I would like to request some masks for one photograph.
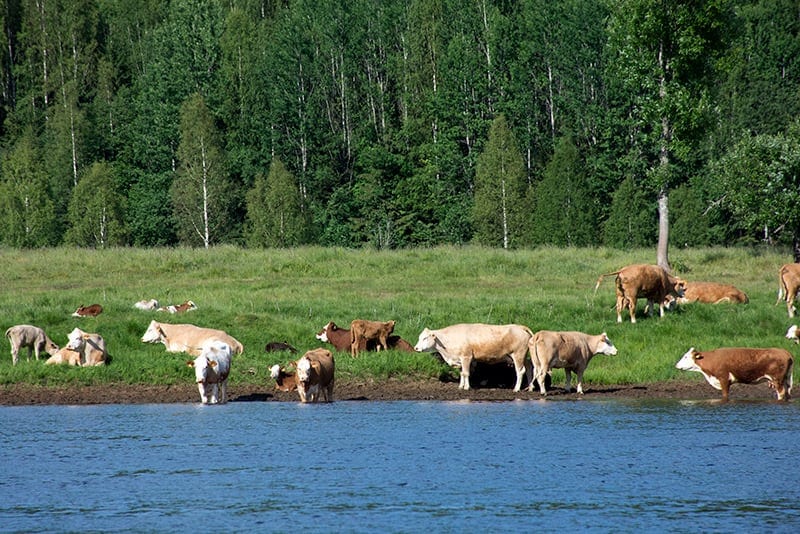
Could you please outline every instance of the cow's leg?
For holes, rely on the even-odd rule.
[[[206,391],[203,383],[198,383],[198,389],[201,397],[201,401],[204,405],[208,403],[208,399],[206,395]]]
[[[625,301],[624,296],[618,295],[617,298],[616,306],[617,316],[617,322],[620,323],[622,322],[622,318],[621,314],[624,309],[624,305]]]
[[[786,299],[788,315],[792,319],[795,315],[795,311],[796,309],[793,303],[794,299],[794,297],[789,295],[787,292],[787,299]]]
[[[525,365],[523,362],[519,362],[515,361],[516,381],[515,387],[513,391],[518,392],[521,390],[522,382],[525,375]],[[524,359],[524,352],[523,357]]]
[[[227,379],[226,379],[221,382],[219,386],[220,394],[220,403],[226,403],[227,401]]]
[[[538,381],[541,395],[545,396],[547,395],[546,386],[546,378],[548,371],[548,366],[543,364],[537,367],[536,372],[536,381]]]
[[[632,298],[626,296],[626,300],[628,308],[630,313],[631,323],[636,323],[635,311],[636,307],[637,295],[633,295]]]
[[[470,355],[461,357],[461,368],[459,388],[461,389],[468,390],[470,389],[470,384],[469,380],[470,376],[470,370],[472,363],[472,355]]]
[[[729,398],[730,381],[728,376],[724,376],[719,378],[720,385],[720,389],[722,393],[722,400],[727,401]]]
[[[660,306],[660,317],[664,317],[665,313],[665,307],[662,300],[659,306]]]
[[[13,365],[16,365],[18,360],[18,355],[19,347],[17,346],[12,343],[11,348],[11,352]]]
[[[579,395],[583,395],[584,393],[582,385],[583,385],[583,377],[584,369],[575,369],[575,371],[577,379],[577,392]]]
[[[569,368],[565,368],[565,389],[567,393],[571,393],[571,372]]]

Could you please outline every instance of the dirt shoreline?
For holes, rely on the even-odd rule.
[[[111,384],[88,386],[68,386],[54,387],[20,384],[0,386],[0,405],[11,406],[38,405],[144,404],[157,403],[199,403],[199,395],[195,386],[190,383],[170,386],[158,386],[142,384]],[[539,392],[514,392],[510,389],[494,388],[478,388],[467,391],[458,390],[456,383],[431,380],[389,380],[377,382],[337,381],[334,397],[336,401],[382,401],[405,400],[428,401],[491,401],[540,400]],[[618,399],[651,399],[718,400],[721,395],[704,381],[670,381],[648,384],[595,385],[586,384],[583,398],[587,400]],[[298,402],[297,392],[288,393],[277,391],[271,385],[248,385],[229,385],[228,394],[230,402]],[[736,385],[731,390],[731,399],[744,399],[763,400],[774,399],[774,394],[765,383],[756,386]],[[580,398],[574,391],[567,393],[558,384],[547,394],[549,400],[572,400]]]

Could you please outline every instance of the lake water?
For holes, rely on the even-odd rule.
[[[549,530],[679,532],[800,532],[800,484],[797,467],[800,450],[800,402],[581,401],[451,402],[337,402],[319,406],[272,402],[241,402],[215,406],[194,404],[0,407],[0,446],[4,455],[0,469],[0,529],[4,531],[153,531],[468,532]]]

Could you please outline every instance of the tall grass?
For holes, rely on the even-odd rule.
[[[568,249],[546,248],[513,252],[473,247],[380,251],[312,247],[284,250],[246,250],[227,246],[210,249],[135,249],[89,250],[65,248],[29,251],[0,249],[0,328],[28,322],[40,326],[61,346],[74,326],[104,335],[113,361],[104,368],[79,369],[24,361],[13,367],[8,350],[0,360],[0,385],[19,382],[48,385],[104,383],[108,382],[173,384],[187,381],[186,355],[165,353],[163,346],[139,342],[151,318],[167,322],[186,322],[225,330],[245,344],[245,353],[234,360],[233,383],[269,383],[267,366],[292,359],[285,353],[263,353],[266,342],[286,341],[303,351],[322,345],[313,335],[330,320],[347,327],[352,319],[397,320],[395,332],[413,344],[424,327],[438,328],[459,322],[522,323],[533,329],[578,330],[596,334],[605,330],[620,350],[616,357],[598,356],[592,362],[585,380],[596,383],[638,383],[686,378],[673,365],[691,345],[703,350],[723,346],[778,346],[793,349],[783,335],[790,323],[784,306],[775,306],[778,266],[791,260],[789,255],[773,251],[717,248],[672,251],[671,259],[678,274],[690,280],[711,280],[732,283],[750,295],[750,305],[687,305],[661,319],[642,317],[640,300],[638,324],[615,323],[613,277],[607,278],[595,294],[597,277],[631,263],[652,263],[653,250]],[[370,353],[356,360],[337,353],[337,375],[342,379],[381,380],[393,377],[438,377],[444,368],[428,354]],[[135,310],[132,303],[153,297],[165,305],[192,299],[200,309],[180,316]],[[80,319],[69,316],[78,305],[98,302],[106,309],[99,317]]]

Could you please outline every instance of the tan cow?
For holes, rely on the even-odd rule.
[[[359,352],[359,346],[362,339],[368,343],[371,340],[378,340],[379,344],[378,351],[381,347],[385,350],[388,350],[388,338],[392,333],[395,325],[395,321],[381,322],[355,319],[351,323],[350,333],[351,337],[351,356],[356,357]]]
[[[714,304],[725,303],[738,303],[747,304],[749,300],[748,296],[733,285],[710,282],[686,282],[683,297],[676,297],[677,303],[681,304],[692,303],[696,302]]]
[[[660,316],[664,317],[665,301],[668,294],[677,297],[683,296],[685,285],[685,281],[670,275],[661,266],[644,264],[636,264],[627,266],[617,271],[601,275],[598,279],[595,288],[595,293],[604,277],[616,274],[616,292],[617,298],[616,307],[618,324],[622,322],[622,311],[628,307],[632,324],[636,322],[635,311],[637,298],[647,298],[647,308],[651,314],[657,302],[660,308]]]
[[[69,341],[65,348],[78,352],[80,355],[80,361],[82,366],[95,366],[104,365],[108,358],[105,341],[99,334],[85,332],[76,327],[69,335]]]
[[[240,342],[222,330],[204,328],[189,324],[175,324],[161,323],[153,320],[140,340],[146,343],[156,343],[160,342],[165,345],[167,352],[184,352],[196,356],[201,354],[204,343],[210,340],[218,340],[227,343],[234,355],[243,353],[243,347]]]
[[[687,371],[700,372],[711,386],[721,391],[723,401],[728,399],[730,385],[737,382],[751,384],[768,381],[771,388],[775,390],[778,400],[789,400],[791,396],[793,360],[792,356],[788,351],[778,348],[720,348],[712,351],[700,352],[691,347],[676,364],[676,368]]]
[[[324,402],[333,402],[333,392],[335,381],[335,362],[332,353],[326,349],[319,348],[306,352],[295,364],[297,389],[301,402],[317,402],[321,397]]]
[[[438,352],[449,366],[461,367],[459,389],[470,390],[469,378],[473,361],[481,361],[489,363],[498,363],[509,358],[513,361],[517,377],[514,391],[520,391],[525,372],[532,380],[532,371],[526,357],[529,340],[534,334],[528,327],[521,325],[458,324],[435,330],[424,328],[415,347],[416,352]]]
[[[77,351],[65,347],[58,350],[59,351],[44,362],[48,365],[61,364],[67,364],[75,366],[81,366],[81,353]]]
[[[566,376],[565,390],[571,392],[571,372],[575,372],[577,376],[577,394],[583,394],[583,375],[592,357],[597,354],[616,355],[618,351],[605,332],[599,335],[591,335],[580,332],[568,331],[560,332],[543,330],[535,333],[528,343],[535,374],[540,387],[540,394],[547,395],[545,383],[547,374],[554,368],[564,368]],[[530,382],[529,391],[533,390],[533,381]]]
[[[779,283],[778,298],[776,304],[782,300],[786,301],[788,316],[794,318],[796,309],[794,302],[800,288],[800,263],[794,263],[792,264],[783,264],[779,270]]]
[[[9,341],[10,345],[13,365],[17,365],[19,349],[24,347],[28,348],[27,360],[29,361],[32,351],[35,355],[36,360],[39,360],[39,355],[43,351],[51,355],[55,355],[59,348],[45,333],[43,329],[32,325],[16,325],[7,329],[5,335]]]

